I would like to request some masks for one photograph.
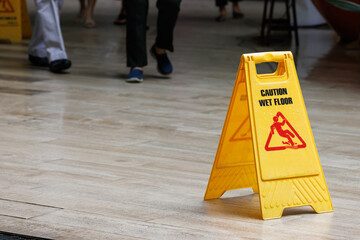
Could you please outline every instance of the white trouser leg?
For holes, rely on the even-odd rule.
[[[43,32],[40,26],[39,19],[36,15],[35,19],[35,23],[33,29],[32,37],[29,44],[28,53],[30,55],[38,57],[47,57],[46,47],[44,41],[43,36]]]
[[[63,0],[35,0],[36,8],[37,6],[36,22],[34,30],[34,35],[30,43],[29,50],[29,54],[33,54],[39,57],[43,57],[43,46],[45,46],[46,52],[49,58],[49,62],[61,59],[67,59],[67,57],[61,31],[59,13],[60,15],[60,9],[63,3]]]

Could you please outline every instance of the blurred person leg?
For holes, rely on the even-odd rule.
[[[32,55],[33,56],[45,60],[46,55],[50,64],[50,71],[55,72],[60,72],[71,67],[71,62],[67,59],[67,55],[65,49],[60,26],[60,17],[59,19],[60,10],[63,4],[63,0],[35,0],[35,3],[37,10],[34,31],[33,36],[30,42],[29,47],[29,59],[32,63],[36,65],[40,65],[30,59]],[[44,53],[46,54],[44,57]]]
[[[147,65],[146,42],[146,23],[148,12],[148,0],[132,0],[126,2],[127,24],[127,66],[131,68],[126,81],[133,82],[142,82],[142,75],[143,67]],[[170,74],[172,71],[172,66],[167,56],[166,51],[167,50],[172,52],[174,50],[173,45],[173,34],[180,8],[181,0],[158,0],[156,5],[158,9],[157,34],[156,40],[150,52],[157,62],[158,71],[163,74]]]
[[[85,25],[88,28],[92,28],[96,27],[96,23],[94,19],[94,9],[96,4],[96,0],[88,0],[88,5],[86,10]]]
[[[235,19],[242,18],[244,15],[243,11],[241,10],[239,6],[239,1],[241,0],[229,0],[231,1],[233,6],[232,5],[233,9],[233,18]]]
[[[32,37],[29,43],[28,53],[29,57],[29,61],[33,64],[37,66],[48,66],[49,64],[49,59],[48,61],[46,46],[44,41],[43,32],[40,24],[39,19],[36,15],[35,20],[35,24],[34,22]]]
[[[156,5],[158,9],[157,31],[157,35],[155,43],[151,49],[151,53],[153,57],[157,60],[157,67],[158,71],[162,74],[170,74],[173,70],[172,65],[166,54],[166,50],[172,52],[174,51],[173,42],[173,35],[178,16],[180,10],[180,6],[181,0],[158,0]]]
[[[120,11],[118,17],[114,20],[113,24],[116,25],[122,25],[126,24],[126,14],[125,7],[127,0],[122,0],[122,3]]]
[[[226,14],[227,14],[226,10],[226,6],[228,2],[228,0],[215,0],[215,4],[219,9],[219,16],[214,19],[218,22],[222,22],[226,20]]]
[[[125,10],[126,2],[130,0],[122,0],[122,4],[119,14],[115,20],[114,20],[113,24],[116,25],[125,25],[126,23],[126,12]],[[146,28],[147,31],[148,29],[149,31],[150,27],[147,23]]]
[[[147,65],[146,42],[146,21],[148,13],[148,6],[149,8],[148,0],[132,0],[126,2],[125,8],[127,21],[126,22],[127,29],[126,32],[126,44],[127,62],[127,66],[130,67],[130,71],[127,77],[128,82],[142,82],[142,68]]]
[[[219,22],[222,22],[226,20],[226,13],[227,15],[226,7],[228,0],[220,0],[216,0],[215,2],[217,7],[219,7],[219,15],[215,20]],[[242,1],[240,0],[229,0],[230,1],[232,2],[232,15],[234,19],[242,18],[244,15],[242,11],[239,6],[239,1]]]
[[[80,9],[76,19],[75,20],[76,23],[83,23],[85,19],[86,11],[86,7],[85,0],[79,0],[80,5]]]
[[[157,35],[155,44],[156,48],[162,49],[163,51],[167,50],[172,52],[174,51],[173,42],[173,34],[174,30],[177,20],[180,9],[181,0],[158,0],[157,3],[158,12],[157,27]],[[161,52],[164,53],[166,52]]]

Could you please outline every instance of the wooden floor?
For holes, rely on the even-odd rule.
[[[76,14],[77,2],[66,1],[62,17],[63,31],[69,56],[74,64],[68,74],[57,75],[30,65],[27,60],[27,43],[0,46],[0,231],[4,231],[53,239],[290,239],[360,239],[360,92],[359,51],[350,51],[337,44],[332,30],[326,29],[300,29],[300,47],[296,49],[293,42],[278,39],[269,47],[260,46],[258,39],[261,17],[262,2],[241,2],[246,18],[217,23],[212,19],[218,14],[211,0],[184,0],[176,31],[175,53],[169,54],[176,72],[169,78],[157,74],[155,60],[149,59],[142,84],[128,84],[123,81],[128,70],[125,66],[125,29],[111,24],[119,8],[118,1],[99,1],[96,11],[97,29],[87,29],[72,23]],[[229,102],[241,54],[268,50],[292,50],[295,56],[298,73],[313,132],[335,211],[327,214],[315,214],[310,207],[287,209],[281,219],[265,221],[261,220],[258,196],[248,189],[227,192],[221,199],[204,202],[203,198]],[[151,0],[149,20],[148,47],[154,42],[156,17],[155,2]],[[34,9],[33,2],[29,1],[31,16]],[[271,70],[270,65],[264,65],[263,71]]]

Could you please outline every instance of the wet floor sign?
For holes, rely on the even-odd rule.
[[[205,195],[205,200],[220,198],[226,191],[243,188],[252,188],[259,196],[263,219],[281,218],[284,208],[303,206],[310,206],[318,213],[334,211],[316,148],[297,76],[292,54],[291,52],[269,52],[265,53],[246,54],[242,56],[240,65],[214,163]],[[257,74],[255,65],[264,62],[277,62],[278,66],[276,72],[269,74]]]
[[[26,0],[0,0],[0,41],[13,42],[21,42],[23,37],[27,38],[31,38],[31,26],[27,9]]]

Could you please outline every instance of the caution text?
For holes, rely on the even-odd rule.
[[[293,104],[293,101],[291,97],[283,97],[281,98],[276,98],[270,99],[272,98],[266,99],[260,99],[259,101],[259,105],[262,107],[271,106],[276,105],[274,106],[285,105]],[[260,90],[260,93],[262,97],[274,96],[287,95],[288,93],[287,88],[277,88],[275,89],[264,89]]]

